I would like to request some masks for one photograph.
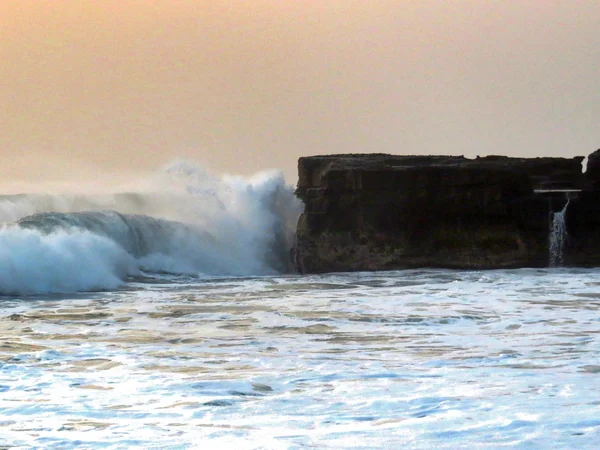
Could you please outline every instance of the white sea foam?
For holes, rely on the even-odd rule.
[[[452,449],[463,448],[600,448],[598,319],[600,274],[596,269],[555,268],[487,271],[414,270],[387,272],[184,280],[165,276],[162,283],[130,282],[125,291],[20,300],[2,299],[0,315],[0,433],[2,444],[12,448],[167,449],[226,448],[270,449],[325,448],[345,449],[370,448]]]
[[[109,239],[86,231],[60,231],[47,235],[35,230],[29,230],[16,227],[7,227],[0,230],[0,294],[26,294],[49,293],[116,288],[121,285],[126,276],[138,273],[134,258],[121,247]]]
[[[249,178],[211,175],[201,168],[182,161],[177,161],[168,166],[154,179],[154,191],[100,196],[32,195],[7,196],[0,198],[0,222],[6,223],[0,230],[0,271],[0,293],[24,294],[104,289],[111,289],[123,283],[126,278],[141,271],[179,273],[194,275],[263,275],[290,271],[289,249],[292,245],[296,222],[302,206],[280,172],[264,172]]]

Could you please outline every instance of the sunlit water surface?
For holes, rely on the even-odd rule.
[[[475,272],[460,272],[436,270],[249,278],[171,279],[132,280],[120,291],[49,297],[0,298],[0,448],[130,448],[151,449],[220,448],[487,448],[510,447],[547,448],[600,448],[600,272],[595,270],[554,269]]]

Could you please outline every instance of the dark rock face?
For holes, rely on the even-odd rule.
[[[299,159],[299,178],[297,194],[305,203],[305,211],[299,220],[293,256],[297,269],[303,273],[339,271],[380,270],[420,267],[440,267],[473,269],[529,266],[539,267],[548,265],[548,232],[551,209],[560,209],[566,200],[554,208],[552,197],[536,194],[536,190],[559,189],[578,189],[582,186],[581,161],[585,158],[511,158],[494,156],[471,160],[463,157],[445,156],[398,156],[373,154],[369,155],[341,155],[308,157]]]
[[[600,190],[600,149],[594,152],[588,156],[588,158],[585,175],[584,174],[585,182],[585,188],[588,190]]]
[[[565,221],[567,233],[567,243],[564,256],[565,265],[587,267],[595,267],[600,266],[600,149],[589,155],[583,182],[583,191],[571,196],[565,214]]]
[[[565,250],[565,264],[567,265],[588,267],[593,266],[600,266],[600,191],[584,191],[575,198],[570,200],[565,215],[565,219],[567,234],[567,244]]]

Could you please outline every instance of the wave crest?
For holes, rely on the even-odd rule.
[[[122,284],[127,277],[145,272],[160,272],[195,275],[262,275],[293,271],[289,254],[295,232],[296,220],[301,211],[301,203],[296,199],[290,186],[286,186],[282,175],[276,172],[264,173],[249,179],[238,177],[215,177],[192,165],[179,162],[167,168],[163,175],[165,189],[152,193],[121,194],[114,210],[106,211],[106,202],[93,197],[83,197],[69,209],[67,197],[52,196],[49,210],[45,211],[39,196],[13,196],[0,198],[0,219],[3,212],[11,211],[13,222],[0,227],[0,294],[22,294],[107,289],[112,289]],[[53,210],[52,205],[60,205],[59,211]],[[140,211],[155,213],[151,215],[136,213]]]

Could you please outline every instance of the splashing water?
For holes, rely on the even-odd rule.
[[[71,195],[32,195],[0,196],[0,294],[35,294],[113,289],[123,284],[128,278],[163,273],[197,276],[241,276],[277,274],[293,271],[288,253],[292,245],[296,222],[302,207],[279,171],[264,172],[249,178],[211,175],[201,168],[179,160],[167,167],[156,179],[152,191],[99,196]]]
[[[553,213],[552,221],[549,236],[549,263],[550,267],[561,267],[564,263],[564,248],[567,237],[567,233],[565,219],[565,214],[570,200],[568,200],[561,211]]]

